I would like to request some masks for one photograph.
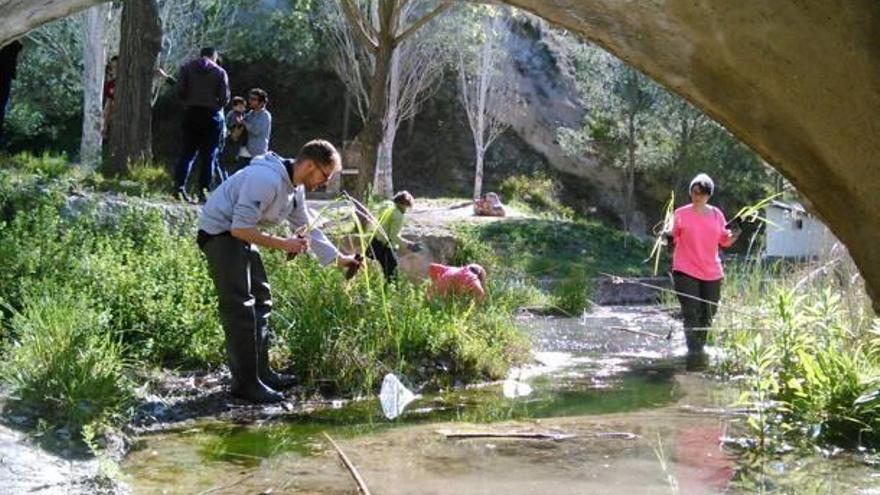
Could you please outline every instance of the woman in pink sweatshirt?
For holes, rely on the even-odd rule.
[[[432,283],[428,293],[429,297],[437,296],[462,295],[468,295],[479,301],[483,300],[485,296],[485,288],[486,271],[478,264],[471,264],[461,267],[455,267],[431,262],[428,273]]]
[[[714,190],[714,183],[708,175],[700,173],[691,181],[689,189],[691,203],[675,210],[671,236],[674,246],[672,267],[675,287],[682,309],[687,346],[690,354],[701,354],[720,298],[721,282],[724,276],[719,253],[719,247],[725,248],[731,246],[736,239],[736,235],[726,228],[726,220],[721,210],[707,203]]]

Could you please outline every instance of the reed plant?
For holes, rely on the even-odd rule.
[[[759,450],[773,450],[785,444],[826,444],[876,447],[880,442],[880,368],[877,333],[878,325],[856,269],[844,251],[839,247],[815,262],[796,264],[788,263],[768,264],[752,262],[728,270],[720,309],[715,325],[716,341],[726,351],[718,369],[730,375],[742,375],[744,387],[740,401],[753,411],[748,422]]]
[[[113,417],[122,414],[133,398],[133,385],[127,375],[123,349],[119,341],[108,330],[110,315],[93,307],[90,301],[79,295],[63,290],[51,295],[26,296],[21,312],[14,309],[4,328],[9,337],[4,339],[4,358],[0,367],[0,375],[10,389],[13,405],[28,409],[49,425],[68,428],[75,436],[86,428],[112,421]]]
[[[339,271],[322,269],[312,258],[296,259],[292,267],[268,268],[274,276],[276,296],[272,325],[288,354],[280,361],[290,363],[294,371],[310,383],[332,381],[332,387],[339,392],[354,394],[372,393],[386,372],[395,372],[414,384],[429,382],[438,387],[484,379],[500,379],[510,367],[528,356],[528,344],[511,317],[517,298],[501,287],[490,286],[487,299],[482,304],[466,299],[429,299],[425,286],[402,280],[385,286],[380,269],[372,269],[347,282]],[[282,262],[272,255],[266,260],[270,266]]]

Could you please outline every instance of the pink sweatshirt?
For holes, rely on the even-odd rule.
[[[673,270],[678,271],[697,279],[705,281],[713,281],[722,279],[724,275],[719,255],[719,247],[729,247],[731,243],[728,237],[728,231],[725,227],[726,221],[723,213],[718,208],[707,205],[707,211],[703,214],[696,212],[691,203],[677,209],[674,214],[674,220],[672,234],[674,239]]]
[[[442,296],[450,294],[469,294],[481,301],[484,297],[485,293],[479,277],[466,267],[454,267],[436,263],[432,263],[429,267],[428,272],[432,285],[430,294]]]

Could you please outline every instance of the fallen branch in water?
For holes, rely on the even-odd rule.
[[[610,326],[606,328],[613,330],[623,331],[639,335],[656,338],[658,339],[667,340],[671,338],[671,333],[665,336],[639,330],[633,329],[628,327],[616,326]]]
[[[531,432],[493,432],[487,431],[473,432],[469,432],[445,430],[438,430],[438,432],[448,438],[470,439],[471,438],[500,438],[523,439],[551,440],[555,441],[569,439],[577,436],[573,434]]]
[[[330,436],[325,432],[321,432],[331,444],[337,452],[341,460],[352,476],[358,487],[359,492],[365,495],[371,495],[369,489],[357,470],[342,450]]]
[[[238,485],[242,483],[248,479],[253,477],[255,473],[251,473],[230,484],[217,486],[207,490],[201,492],[197,495],[206,495],[233,487]]]

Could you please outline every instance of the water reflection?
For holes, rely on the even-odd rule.
[[[802,492],[801,488],[872,487],[871,471],[852,462],[830,464],[820,459],[793,459],[780,465],[744,462],[722,449],[720,440],[738,419],[722,412],[734,401],[735,390],[684,370],[688,365],[680,332],[671,340],[610,330],[607,325],[629,325],[660,334],[673,323],[661,313],[625,308],[571,320],[534,319],[527,324],[539,348],[536,365],[512,372],[511,378],[533,387],[527,397],[504,397],[503,383],[420,398],[395,422],[385,420],[377,401],[359,401],[340,409],[327,409],[269,424],[246,426],[209,424],[193,429],[144,438],[123,466],[136,493],[194,493],[233,485],[216,493],[351,493],[353,484],[319,434],[327,430],[342,445],[376,494],[462,494],[703,493]],[[473,429],[498,433],[527,430],[571,434],[575,437],[560,441],[490,438],[453,440],[437,433],[439,429]],[[827,480],[831,467],[848,475],[834,474]]]

